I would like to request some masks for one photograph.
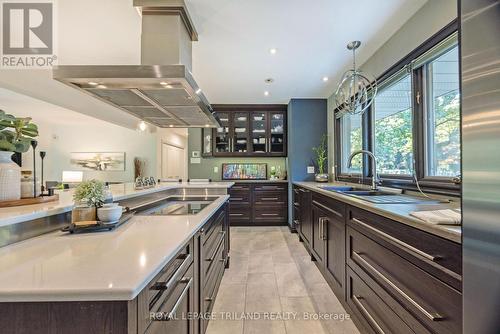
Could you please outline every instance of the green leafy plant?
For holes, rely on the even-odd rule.
[[[37,125],[31,122],[31,118],[19,118],[9,114],[7,114],[2,110],[0,110],[0,151],[5,151],[23,153],[27,152],[29,150],[32,140],[38,136],[38,129]]]
[[[315,153],[315,157],[316,163],[318,167],[319,174],[321,174],[325,173],[326,169],[327,159],[327,135],[323,134],[320,144],[316,147],[313,147],[313,152]]]
[[[105,187],[104,182],[96,180],[92,180],[84,181],[77,186],[73,197],[75,203],[82,204],[86,205],[90,207],[101,207],[105,200],[105,192],[104,194]]]

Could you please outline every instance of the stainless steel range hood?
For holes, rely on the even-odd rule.
[[[53,78],[123,110],[147,122],[160,127],[219,127],[219,121],[208,101],[196,83],[191,73],[192,56],[191,51],[192,41],[197,41],[197,33],[183,0],[134,0],[134,5],[139,9],[142,16],[141,65],[65,65],[54,67]]]

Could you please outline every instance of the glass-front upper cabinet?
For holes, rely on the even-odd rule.
[[[268,128],[267,124],[268,118],[267,119],[268,113],[264,112],[251,112],[251,153],[256,154],[266,154],[268,151]]]
[[[222,127],[216,128],[214,138],[214,153],[231,153],[230,132],[230,113],[218,113],[218,114]]]
[[[286,129],[285,118],[284,112],[270,112],[270,142],[268,150],[270,154],[277,154],[281,155],[285,153],[286,147],[285,143],[286,139],[285,134]]]
[[[231,145],[232,143],[232,152],[236,154],[244,154],[248,153],[249,121],[249,116],[248,112],[235,112],[233,115],[233,131]]]

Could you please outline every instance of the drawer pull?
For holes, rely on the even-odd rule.
[[[261,216],[279,216],[279,214],[275,213],[262,213]]]
[[[293,204],[294,206],[299,207],[300,206],[299,202],[293,202]]]
[[[319,218],[319,232],[320,240],[327,240],[327,237],[325,231],[325,226],[328,222],[328,218],[324,217],[320,217],[322,218]]]
[[[279,199],[280,198],[274,197],[267,197],[265,198],[261,198],[262,201],[275,201]]]
[[[177,270],[167,282],[158,282],[154,283],[152,287],[149,289],[154,290],[167,290],[171,288],[178,281],[178,277],[184,272],[185,267],[191,264],[192,260],[192,256],[191,254],[187,254],[187,255]]]
[[[243,201],[243,198],[231,197],[230,196],[230,200],[233,201]]]
[[[309,190],[306,190],[302,188],[300,188],[299,191],[303,193],[309,193]]]
[[[210,258],[206,258],[205,261],[212,262],[215,258],[219,249],[224,241],[225,239],[224,237],[226,232],[225,231],[221,231],[220,234],[222,235],[221,239],[219,243],[215,249],[211,257]]]
[[[245,214],[239,213],[231,213],[228,215],[233,216],[242,216]]]
[[[193,278],[192,277],[190,278],[184,278],[179,282],[183,283],[187,283],[186,286],[172,308],[172,309],[168,314],[163,321],[169,321],[174,319],[175,314],[180,306],[182,304],[183,300],[191,287],[193,282]]]
[[[343,215],[337,211],[318,202],[313,200],[313,204],[314,204],[319,207],[332,213],[341,218],[343,218]]]
[[[298,220],[294,220],[294,224],[296,225],[300,225],[300,221]]]
[[[375,228],[356,218],[352,218],[352,222],[353,221],[362,226],[366,228],[384,238],[402,247],[412,253],[418,256],[434,262],[441,257],[438,256],[434,256],[424,252],[386,233],[379,230],[379,229]]]
[[[388,278],[379,271],[363,258],[360,253],[353,251],[353,254],[355,258],[375,274],[398,293],[406,300],[415,307],[428,318],[433,321],[443,320],[442,316],[435,312],[430,312],[428,311],[403,291],[395,284]]]
[[[356,305],[368,319],[371,324],[375,327],[377,333],[381,334],[385,334],[385,333],[378,323],[375,320],[365,307],[364,307],[360,301],[364,298],[360,296],[353,295],[352,298],[354,302]]]

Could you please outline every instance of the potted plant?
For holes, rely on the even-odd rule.
[[[318,173],[315,174],[315,182],[328,182],[330,176],[326,173],[327,163],[327,137],[325,133],[321,139],[320,143],[317,147],[313,147],[313,151],[315,155],[315,161],[318,168]]]
[[[75,206],[72,211],[72,222],[85,221],[95,221],[97,217],[97,208],[102,206],[105,200],[105,186],[102,181],[94,180],[88,180],[80,183],[76,188],[73,197],[75,204]]]
[[[14,153],[24,153],[28,151],[32,142],[38,135],[38,130],[37,125],[31,122],[31,118],[19,118],[6,113],[0,109],[0,201],[9,200],[17,200],[21,198],[21,173],[20,168],[16,163],[11,160]]]

